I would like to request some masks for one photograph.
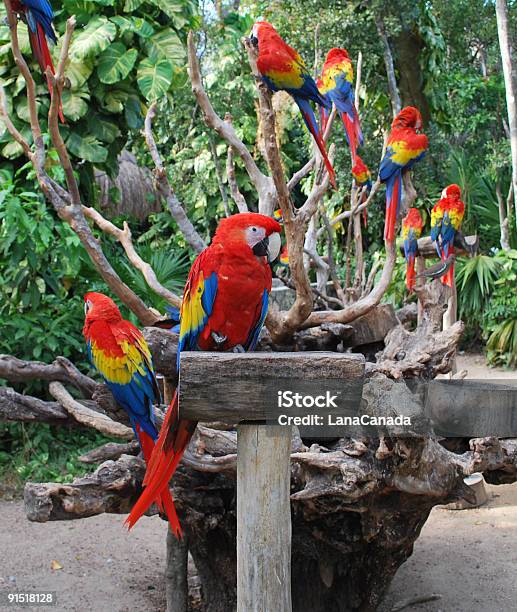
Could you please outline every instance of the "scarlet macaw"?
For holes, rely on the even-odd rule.
[[[272,283],[272,276],[269,262],[277,257],[280,246],[280,224],[272,218],[255,213],[241,213],[221,220],[211,244],[194,260],[184,291],[180,317],[180,326],[178,352],[178,367],[181,350],[252,351],[255,347],[268,310],[268,298]],[[144,513],[156,497],[168,488],[168,483],[176,469],[197,425],[195,421],[179,420],[177,394],[169,408],[144,479],[145,489],[129,515],[127,522],[130,529]]]
[[[100,293],[90,292],[85,295],[85,319],[83,334],[87,343],[89,359],[110,389],[117,403],[128,414],[131,425],[139,442],[146,464],[150,461],[153,449],[158,436],[152,404],[160,401],[160,394],[155,376],[150,350],[141,332],[131,322],[124,320],[116,304],[108,297]],[[180,532],[180,526],[170,492],[167,488],[158,493],[154,498],[160,508],[165,510],[175,534]]]
[[[465,206],[461,199],[461,190],[459,186],[455,184],[451,184],[443,190],[439,201],[433,208],[431,216],[431,238],[435,243],[438,254],[444,262],[448,260],[450,255],[454,253],[454,243],[457,232],[459,232],[464,215]],[[454,262],[449,267],[446,273],[442,278],[442,282],[452,288],[454,276]]]
[[[322,70],[321,85],[318,85],[320,93],[326,96],[330,101],[334,103],[341,116],[345,129],[346,138],[351,150],[352,163],[355,164],[357,147],[363,144],[363,137],[359,117],[355,106],[354,89],[354,76],[352,63],[346,50],[338,48],[333,48],[328,53]]]
[[[352,169],[352,175],[355,180],[357,188],[361,190],[364,186],[366,189],[361,198],[361,204],[367,199],[372,187],[371,174],[368,168],[359,155],[356,155],[355,163]],[[367,211],[365,207],[363,210],[363,220],[366,227],[367,221]]]
[[[407,171],[424,156],[429,144],[427,137],[416,132],[422,128],[422,118],[418,109],[409,106],[403,109],[395,118],[392,124],[387,143],[387,149],[381,164],[379,174],[381,181],[386,183],[386,204],[385,239],[393,242],[395,235],[395,226],[399,211],[402,192],[402,174]]]
[[[30,42],[33,53],[39,65],[43,75],[46,77],[49,91],[52,95],[52,85],[46,73],[48,67],[52,74],[56,74],[47,42],[48,38],[54,45],[57,41],[53,25],[54,14],[49,0],[13,0],[11,4],[14,11],[23,17],[24,20],[27,24]],[[60,120],[64,123],[64,119],[60,104],[59,109]]]
[[[413,291],[416,279],[415,266],[415,259],[417,254],[418,248],[417,242],[422,233],[423,222],[418,208],[410,208],[402,223],[402,233],[405,259],[407,263],[406,272],[406,286],[409,292]]]
[[[311,100],[320,106],[329,108],[331,104],[319,91],[304,62],[300,55],[281,38],[272,25],[267,22],[259,21],[254,24],[250,39],[253,44],[258,46],[258,52],[257,67],[262,79],[273,93],[280,90],[286,91],[291,95],[301,111],[305,124],[315,140],[326,166],[332,186],[336,189],[335,173],[327,155],[325,144],[310,103]]]

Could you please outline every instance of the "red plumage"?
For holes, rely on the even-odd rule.
[[[271,289],[272,279],[270,267],[262,249],[273,233],[280,233],[281,225],[273,219],[253,213],[242,213],[221,221],[211,244],[196,259],[191,269],[184,292],[181,314],[179,350],[231,350],[237,347],[253,351],[267,311],[267,297]],[[175,394],[168,411],[156,445],[148,465],[144,481],[145,489],[126,520],[130,529],[144,513],[157,495],[167,487],[195,430],[196,422],[179,419],[177,394]]]

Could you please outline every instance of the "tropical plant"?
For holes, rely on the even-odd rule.
[[[484,335],[487,342],[487,355],[489,362],[495,365],[502,365],[513,367],[517,366],[517,296],[515,289],[517,278],[517,250],[512,250],[500,255],[501,264],[499,274],[489,301],[486,307],[483,319],[483,325]]]
[[[171,94],[186,83],[186,75],[184,42],[187,30],[198,25],[195,2],[190,0],[64,0],[61,9],[56,11],[56,31],[63,34],[67,17],[75,14],[77,21],[77,33],[72,43],[67,74],[69,86],[63,93],[63,111],[67,122],[60,127],[69,152],[79,161],[83,189],[91,189],[93,182],[93,165],[113,174],[117,167],[117,156],[127,141],[128,133],[142,127],[146,103]],[[26,136],[30,137],[28,110],[23,81],[12,59],[8,25],[0,25],[0,74],[8,95],[8,108],[17,128]],[[22,155],[21,147],[2,129],[0,133],[1,156],[16,160]],[[37,89],[40,113],[43,120],[48,110],[49,98],[46,84],[41,76]],[[32,57],[26,26],[20,22],[18,29],[22,51],[26,57]],[[5,18],[3,2],[0,9],[0,21]],[[56,60],[59,49],[59,42],[53,54]]]

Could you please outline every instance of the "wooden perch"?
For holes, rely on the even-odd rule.
[[[83,405],[72,397],[61,383],[57,382],[51,382],[49,386],[49,390],[51,394],[63,407],[66,411],[70,414],[80,423],[86,426],[91,427],[104,434],[129,440],[133,438],[134,434],[132,429],[111,419],[107,416],[101,413],[95,411]]]
[[[25,484],[24,497],[25,507],[28,519],[37,522],[44,522],[52,520],[69,520],[90,517],[104,512],[115,513],[128,513],[140,494],[145,471],[145,464],[143,460],[132,456],[124,455],[117,461],[108,461],[102,464],[93,474],[77,479],[71,485],[56,483],[29,483]]]
[[[438,257],[435,244],[429,236],[426,236],[418,239],[418,255],[425,258],[436,258]],[[455,243],[455,253],[458,255],[469,255],[469,252],[463,247]],[[468,245],[469,244],[475,245],[478,237],[474,235],[464,237]],[[404,255],[403,244],[399,248],[400,253]]]
[[[73,425],[77,424],[74,418],[57,402],[48,402],[41,399],[18,393],[11,388],[7,387],[0,387],[0,422],[42,422],[50,424],[54,424]]]
[[[72,384],[79,390],[91,397],[98,385],[94,380],[83,374],[69,360],[64,357],[57,357],[52,364],[46,364],[42,362],[22,360],[10,355],[0,355],[0,377],[11,382],[28,382],[34,380],[56,381]]]
[[[242,354],[197,352],[181,352],[179,400],[181,418],[200,420],[218,420],[234,422],[265,420],[267,403],[276,400],[276,385],[281,384],[283,389],[296,389],[300,382],[309,382],[317,389],[327,390],[334,383],[341,387],[350,382],[362,379],[364,372],[364,359],[362,355],[331,353],[246,353]]]

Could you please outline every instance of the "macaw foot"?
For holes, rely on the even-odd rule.
[[[243,346],[239,344],[232,348],[231,352],[236,353],[244,353],[246,352]]]
[[[223,335],[219,335],[217,332],[211,331],[211,336],[214,341],[217,345],[222,345],[227,339],[227,337]]]

